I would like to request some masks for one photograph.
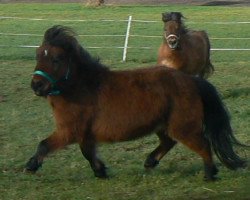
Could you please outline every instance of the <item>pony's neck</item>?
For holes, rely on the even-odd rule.
[[[90,56],[90,54],[82,49],[83,53],[80,61],[77,67],[79,72],[77,75],[77,87],[78,87],[90,92],[95,92],[99,87],[101,83],[109,71],[109,69],[105,66],[99,62],[99,60],[94,58]]]
[[[181,34],[185,34],[189,31],[188,30],[183,23],[181,26]]]
[[[78,100],[82,98],[86,98],[86,96],[96,93],[102,82],[105,78],[107,73],[109,72],[108,68],[100,63],[99,60],[94,58],[86,51],[79,45],[79,46],[71,58],[72,64],[71,68],[72,70],[69,80],[65,84],[63,88],[64,90],[62,93],[62,97],[66,99],[68,101],[74,101]]]

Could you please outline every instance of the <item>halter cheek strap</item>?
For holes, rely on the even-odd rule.
[[[52,77],[47,73],[43,71],[39,70],[37,70],[32,74],[34,75],[38,75],[43,77],[48,80],[51,84],[52,85],[52,89],[50,93],[47,95],[57,95],[61,94],[61,91],[57,88],[56,83],[62,80],[68,80],[69,76],[69,68],[68,66],[67,72],[64,78],[57,80]]]

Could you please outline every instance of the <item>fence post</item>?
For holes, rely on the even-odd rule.
[[[132,16],[129,16],[127,28],[125,40],[123,53],[123,57],[122,61],[125,62],[126,60],[127,50],[128,46],[128,42],[130,30],[132,18]]]

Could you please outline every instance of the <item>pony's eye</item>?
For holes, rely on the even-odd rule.
[[[57,64],[61,61],[57,58],[53,58],[52,61],[53,64]]]
[[[57,71],[59,69],[60,63],[60,59],[58,58],[52,58],[52,60],[53,70]]]
[[[52,63],[55,64],[59,64],[63,62],[64,60],[64,56],[62,55],[58,55],[51,58],[52,59]]]

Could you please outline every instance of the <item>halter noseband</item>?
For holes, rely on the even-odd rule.
[[[52,77],[47,73],[43,71],[39,70],[37,70],[32,74],[34,75],[38,75],[43,77],[48,80],[51,84],[52,85],[52,89],[50,93],[47,95],[57,95],[61,94],[61,91],[57,88],[56,83],[60,81],[68,80],[70,71],[69,68],[69,66],[66,73],[66,75],[62,78],[57,80]]]
[[[166,37],[165,35],[165,37],[167,40],[171,37],[173,37],[177,39],[178,41],[179,39],[179,37],[178,36],[174,34],[171,34]]]
[[[168,39],[169,40],[171,38],[175,38],[178,42],[180,38],[179,36],[178,38],[178,36],[174,34],[171,34],[167,36],[165,34],[165,38],[168,44],[168,45],[171,49],[175,49],[177,46],[174,48],[170,47]],[[178,44],[177,43],[177,45],[178,45]]]

